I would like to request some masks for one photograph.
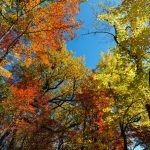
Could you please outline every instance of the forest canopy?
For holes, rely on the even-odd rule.
[[[67,42],[77,37],[77,32],[84,23],[76,18],[80,11],[80,4],[88,2],[85,0],[2,0],[0,2],[0,102],[0,149],[3,150],[100,150],[134,150],[138,147],[142,148],[146,150],[150,149],[150,19],[150,6],[148,0],[122,0],[118,5],[110,5],[111,1],[100,1],[99,10],[98,14],[96,18],[99,23],[103,22],[107,26],[113,28],[114,33],[107,28],[99,27],[95,32],[86,34],[105,34],[105,36],[112,36],[115,43],[114,47],[101,54],[99,62],[95,68],[91,70],[85,66],[83,57],[75,57],[73,52],[67,49]]]

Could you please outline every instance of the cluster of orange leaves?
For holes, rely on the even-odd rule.
[[[40,10],[36,15],[37,17],[36,16],[33,20],[33,27],[31,26],[29,30],[29,34],[31,32],[30,37],[31,35],[31,44],[29,49],[32,51],[36,52],[37,56],[44,61],[48,58],[46,58],[47,53],[47,49],[58,50],[62,47],[62,43],[68,40],[70,36],[71,39],[74,38],[75,34],[74,35],[73,31],[75,28],[78,29],[80,23],[75,21],[75,16],[79,11],[78,4],[78,0],[70,0],[68,3],[68,0],[64,0],[60,2],[54,2],[51,6]]]
[[[16,85],[11,86],[12,97],[11,100],[6,100],[3,102],[3,106],[5,107],[7,112],[13,113],[13,114],[15,117],[15,122],[18,128],[21,128],[26,127],[27,129],[27,126],[32,127],[30,126],[34,127],[34,122],[31,121],[38,120],[37,108],[42,109],[43,109],[43,115],[46,115],[41,118],[46,118],[50,110],[49,103],[48,105],[49,96],[46,95],[42,96],[41,96],[42,94],[39,87],[40,87],[40,82],[39,84],[38,80],[33,80],[33,79],[29,77],[25,77],[24,80]],[[35,105],[35,100],[37,100],[36,103]],[[29,120],[30,121],[32,122],[30,124]],[[28,121],[26,121],[27,118]],[[26,119],[24,119],[25,117]]]
[[[21,4],[24,9],[22,15],[21,13],[18,19],[16,19],[17,14],[12,17],[12,20],[15,20],[11,30],[9,31],[10,24],[7,27],[2,25],[1,24],[0,28],[3,32],[4,33],[0,33],[0,38],[3,34],[5,38],[0,42],[0,49],[5,53],[7,49],[9,49],[9,53],[13,51],[21,56],[25,56],[29,65],[30,65],[33,54],[38,58],[44,62],[44,63],[48,64],[48,59],[47,55],[49,50],[57,50],[61,49],[64,42],[75,37],[75,35],[74,30],[79,28],[80,23],[76,20],[75,16],[79,13],[79,0],[64,0],[51,2],[47,2],[42,4],[39,4],[43,1],[39,0],[35,0],[27,1],[25,0],[19,3]],[[16,42],[12,42],[16,39],[17,39]],[[12,5],[13,7],[13,2]]]

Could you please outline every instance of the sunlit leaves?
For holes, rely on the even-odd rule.
[[[64,42],[75,37],[74,30],[79,28],[79,22],[76,22],[75,15],[79,13],[79,7],[78,9],[79,0],[70,0],[69,2],[66,0],[60,1],[62,2],[56,1],[39,0],[29,1],[24,0],[22,1],[1,1],[0,17],[2,21],[0,26],[1,30],[0,35],[0,45],[1,51],[0,58],[0,62],[4,61],[9,54],[13,55],[12,51],[16,54],[14,56],[18,59],[18,56],[27,59],[28,62],[27,66],[30,66],[31,61],[28,61],[33,56],[45,61],[44,63],[48,63],[47,57],[48,51],[47,49],[56,50],[60,50]]]
[[[136,64],[138,75],[142,70],[142,68],[144,65],[149,63],[149,44],[150,46],[149,37],[150,28],[149,23],[149,19],[150,15],[149,14],[149,10],[150,8],[148,4],[148,0],[143,0],[133,1],[125,0],[117,7],[112,7],[107,9],[107,13],[103,14],[99,14],[98,19],[100,20],[104,20],[108,21],[108,23],[114,27],[115,31],[115,41],[117,45],[119,48],[120,53],[131,56],[130,57],[131,61],[134,60]]]
[[[116,52],[112,53],[108,52],[100,58],[102,59],[97,67],[97,70],[94,77],[94,79],[98,82],[99,82],[98,88],[101,89],[105,89],[110,91],[109,96],[113,98],[113,102],[109,110],[104,110],[106,125],[114,130],[114,128],[122,128],[121,133],[122,136],[124,131],[126,135],[128,138],[128,133],[133,131],[130,128],[130,126],[136,127],[140,126],[141,127],[145,126],[149,127],[149,119],[148,114],[144,106],[148,103],[149,99],[149,93],[150,95],[147,79],[147,71],[145,68],[145,73],[143,73],[142,78],[140,81],[136,73],[136,69],[134,63],[131,63],[129,57],[127,56],[122,56],[118,53]],[[130,138],[129,136],[128,140],[128,142]]]
[[[0,74],[5,77],[10,78],[11,76],[11,72],[10,72],[6,69],[5,69],[2,67],[0,67]]]

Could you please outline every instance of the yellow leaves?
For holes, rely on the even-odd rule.
[[[105,17],[108,15],[105,14],[101,15],[103,14],[99,14],[97,18],[97,20],[106,20],[104,19],[108,17]]]
[[[109,107],[105,108],[104,107],[103,112],[107,113],[105,112],[110,112],[111,110],[111,108]]]
[[[139,37],[140,33],[141,35],[145,29],[148,29],[147,22],[149,20],[150,14],[149,16],[149,11],[150,7],[147,5],[148,1],[149,0],[140,1],[142,0],[132,1],[126,1],[126,0],[122,2],[122,4],[115,8],[112,8],[114,7],[108,9],[108,13],[106,14],[101,14],[98,16],[98,20],[107,20],[110,25],[115,26],[115,28],[118,42],[130,40],[130,37],[136,38]],[[129,32],[127,28],[131,28]]]
[[[6,69],[4,69],[4,68],[0,66],[0,75],[4,76],[5,77],[10,78],[12,76],[11,72]]]
[[[86,72],[86,70],[84,66],[82,58],[74,58],[73,54],[71,53],[73,52],[68,52],[65,45],[63,45],[61,50],[59,51],[50,51],[49,54],[49,58],[50,64],[57,64],[54,66],[58,67],[58,72],[60,67],[63,72],[63,74],[67,74],[66,78],[70,77],[70,78],[74,77],[80,79],[83,77],[84,72]]]
[[[79,137],[76,139],[77,143],[81,144],[83,141],[81,137]]]
[[[32,10],[34,8],[38,7],[40,3],[41,0],[29,0],[27,5],[26,8],[28,10]]]
[[[28,56],[25,60],[25,63],[26,67],[29,67],[32,61],[33,60],[29,57]]]
[[[128,39],[128,36],[125,28],[120,28],[116,29],[120,31],[119,32],[117,36],[117,40],[120,42],[124,41]]]
[[[16,52],[15,54],[14,52],[14,57],[19,60],[21,59],[21,58],[20,54]]]
[[[99,83],[98,88],[101,89],[106,89],[112,91],[112,97],[114,98],[114,102],[107,108],[104,108],[103,110],[105,118],[105,124],[112,128],[113,126],[117,127],[120,121],[124,120],[123,121],[123,123],[127,124],[131,122],[133,126],[149,126],[149,120],[147,112],[145,109],[145,104],[149,103],[150,97],[149,86],[147,83],[147,77],[144,77],[147,74],[143,72],[143,78],[141,80],[137,79],[136,68],[133,62],[129,61],[129,56],[122,55],[119,53],[117,53],[117,49],[115,49],[114,53],[107,52],[106,54],[101,57],[101,60],[97,68],[98,69],[94,76],[94,80],[98,82]],[[134,122],[134,118],[139,118],[137,117],[141,117],[141,120],[137,122]]]
[[[101,0],[99,3],[100,8],[101,7],[103,6],[103,2]]]

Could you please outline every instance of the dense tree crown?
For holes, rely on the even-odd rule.
[[[108,8],[105,10],[105,14],[100,14],[98,17],[99,20],[104,20],[108,21],[108,23],[114,27],[116,34],[115,32],[114,38],[116,42],[119,47],[119,51],[121,51],[121,53],[125,53],[125,55],[129,55],[132,60],[136,62],[138,71],[140,72],[141,71],[144,64],[143,63],[149,62],[149,53],[150,43],[149,38],[150,28],[149,24],[150,12],[149,14],[150,6],[148,0],[131,0],[133,1],[128,0],[124,0],[121,5],[120,5],[116,8]]]
[[[68,40],[72,40],[76,36],[75,31],[79,29],[81,22],[76,20],[76,16],[79,12],[79,4],[87,0],[1,0],[0,3],[0,99],[0,149],[3,150],[130,150],[134,150],[138,145],[146,150],[150,149],[150,77],[149,63],[150,59],[149,50],[150,42],[149,38],[150,28],[149,22],[150,14],[150,6],[148,0],[123,0],[120,4],[115,7],[108,7],[100,1],[100,9],[104,8],[97,17],[97,21],[105,21],[105,25],[111,25],[114,29],[114,34],[109,31],[97,32],[111,35],[116,43],[115,47],[102,54],[99,62],[96,67],[92,71],[84,66],[84,62],[82,57],[75,57],[72,51],[68,51],[65,45]]]
[[[63,42],[67,41],[69,39],[74,37],[75,35],[73,30],[79,28],[79,23],[75,19],[75,15],[78,14],[79,10],[78,6],[79,2],[78,0],[65,0],[61,1],[35,0],[28,1],[28,0],[19,1],[17,0],[7,0],[0,2],[1,7],[0,10],[0,21],[1,19],[0,30],[0,60],[1,66],[5,65],[9,62],[12,62],[14,58],[19,59],[25,59],[27,63],[25,64],[29,65],[33,56],[43,60],[45,64],[47,61],[47,56],[49,49],[54,50],[59,50],[62,46]],[[3,68],[0,69],[3,70]]]

